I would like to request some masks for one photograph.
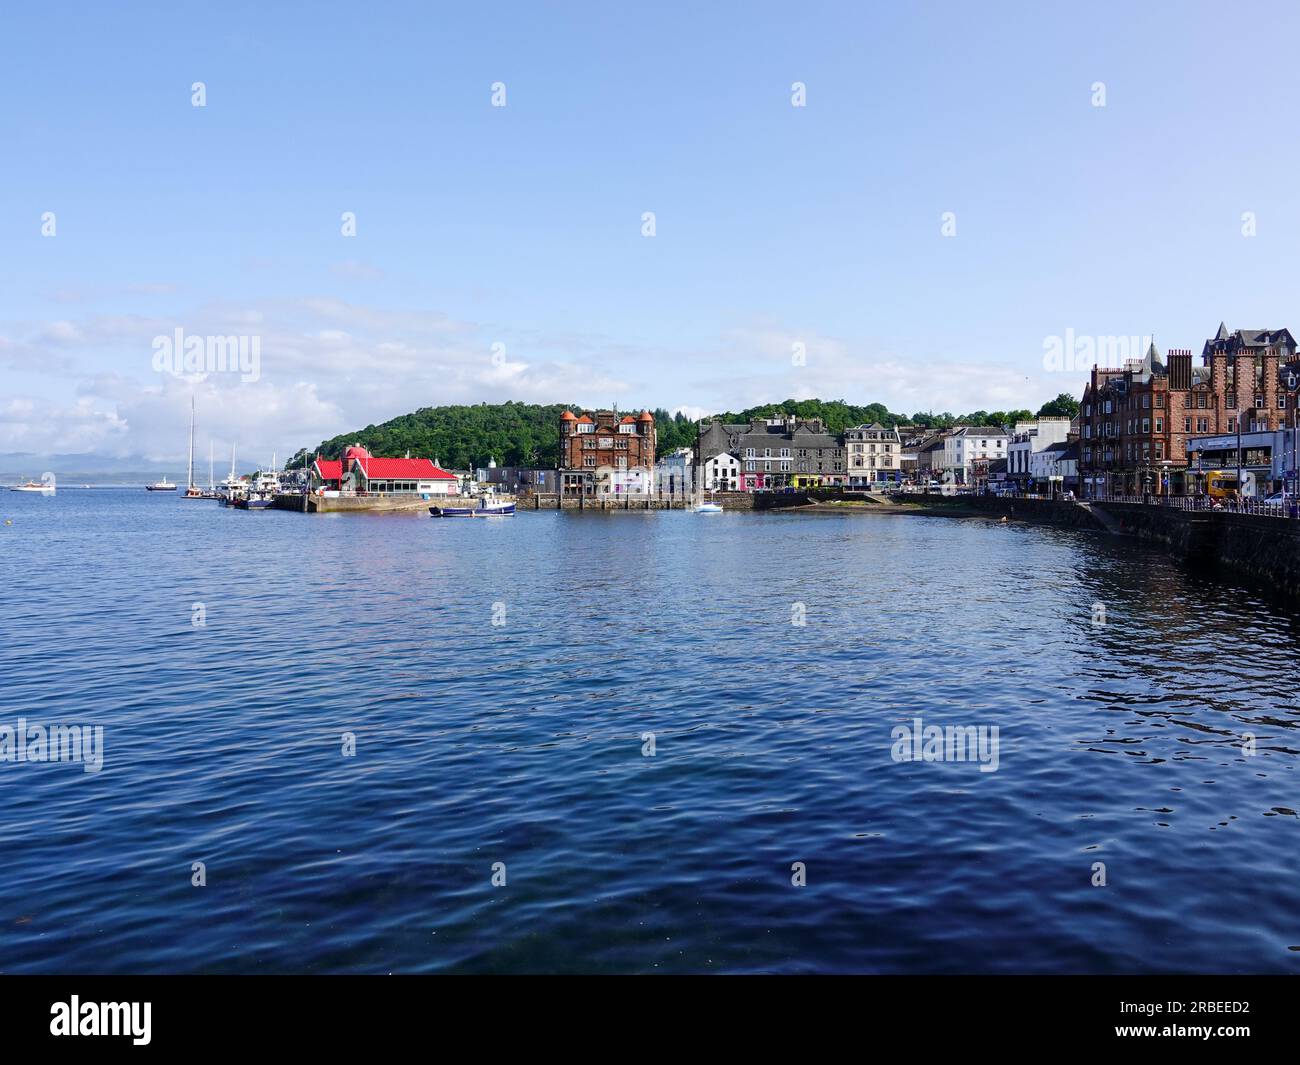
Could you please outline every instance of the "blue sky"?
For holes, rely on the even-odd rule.
[[[683,408],[694,414],[799,395],[885,403],[897,411],[1026,408],[1081,385],[1083,374],[1044,370],[1047,337],[1154,335],[1160,347],[1199,347],[1217,325],[1295,328],[1291,258],[1300,224],[1294,121],[1300,90],[1286,60],[1300,15],[1280,4],[721,4],[254,4],[6,5],[0,22],[0,452],[87,452],[168,460],[182,452],[189,395],[199,402],[200,435],[262,459],[423,405],[511,399]],[[150,343],[180,327],[190,335],[258,335],[260,379],[157,373]],[[806,83],[807,107],[791,107],[793,82]],[[341,236],[341,213],[355,212],[357,236]],[[193,82],[205,82],[207,106],[191,106]],[[492,83],[506,84],[506,107],[491,106]],[[54,212],[56,235],[42,236],[42,213]],[[655,236],[641,235],[645,211],[655,212]],[[940,232],[945,211],[956,215],[955,236]],[[1105,107],[1093,106],[1095,82],[1105,83]]]

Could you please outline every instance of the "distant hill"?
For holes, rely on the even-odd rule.
[[[184,480],[185,462],[160,463],[137,456],[119,459],[95,454],[64,454],[2,453],[0,457],[0,484],[12,484],[29,478],[38,479],[46,472],[53,473],[59,481],[70,483],[109,484],[142,484],[157,480],[167,473],[176,481]]]
[[[288,464],[289,469],[307,464],[314,454],[337,459],[348,444],[359,443],[376,455],[399,456],[409,451],[413,456],[434,459],[447,468],[466,469],[483,466],[491,459],[504,466],[555,468],[559,455],[559,416],[565,409],[582,410],[581,404],[540,405],[512,402],[423,408],[383,423],[351,431],[321,442],[315,450],[301,449]],[[829,432],[838,433],[847,427],[875,422],[890,426],[906,423],[941,428],[957,424],[999,426],[1034,417],[1030,410],[978,411],[962,415],[917,412],[909,417],[891,412],[881,404],[852,405],[840,400],[789,400],[716,415],[726,421],[740,423],[784,413],[806,418],[822,418]],[[660,408],[652,410],[656,420],[659,454],[694,444],[698,432],[695,421]],[[1062,396],[1043,407],[1043,413],[1052,413],[1051,406],[1071,397]]]

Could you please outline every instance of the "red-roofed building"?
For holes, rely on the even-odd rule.
[[[314,486],[337,491],[342,474],[342,464],[341,460],[318,459],[314,461],[312,468],[312,480]]]
[[[461,489],[455,475],[438,467],[428,459],[375,457],[358,444],[346,448],[343,460],[317,460],[313,465],[313,490],[338,491],[345,495],[456,495]]]

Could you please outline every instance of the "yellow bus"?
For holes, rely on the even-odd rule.
[[[1206,492],[1210,498],[1225,499],[1237,494],[1237,475],[1235,471],[1221,470],[1209,471],[1205,476]]]

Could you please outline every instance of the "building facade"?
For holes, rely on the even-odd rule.
[[[460,493],[460,483],[455,475],[438,467],[428,459],[374,457],[358,443],[346,448],[342,460],[315,460],[312,467],[311,490],[320,492],[335,491],[345,495],[452,495]]]
[[[989,462],[1006,459],[1009,436],[1004,428],[981,426],[977,427],[956,427],[942,437],[942,456],[941,467],[943,472],[952,474],[953,483],[964,485],[975,485],[982,477],[986,477]],[[973,472],[976,467],[980,472],[978,476]]]
[[[565,495],[596,493],[620,494],[632,485],[642,485],[641,491],[647,490],[655,463],[656,433],[653,416],[646,410],[635,416],[610,410],[585,411],[578,415],[566,410],[560,415],[560,454],[559,465],[561,488]]]
[[[1032,469],[1034,455],[1053,445],[1066,442],[1071,434],[1071,419],[1067,417],[1044,417],[1033,421],[1020,422],[1015,425],[1007,446],[1007,479],[1017,491],[1026,492],[1033,490],[1037,485],[1037,479]]]
[[[697,462],[702,463],[724,452],[733,455],[740,464],[740,489],[748,491],[778,488],[793,484],[847,484],[844,443],[840,438],[827,432],[821,420],[787,415],[765,419],[755,419],[747,424],[724,423],[717,419],[701,426],[696,446]]]
[[[1279,384],[1279,369],[1296,361],[1296,344],[1288,330],[1227,329],[1222,323],[1215,336],[1204,342],[1201,366],[1193,366],[1191,349],[1170,350],[1164,358],[1153,343],[1142,360],[1132,360],[1121,369],[1094,367],[1081,404],[1080,473],[1084,494],[1128,493],[1187,494],[1196,490],[1196,477],[1188,466],[1188,441],[1193,438],[1242,433],[1267,433],[1281,428],[1294,413],[1295,397]]]
[[[843,433],[847,479],[849,486],[867,485],[883,481],[898,481],[901,477],[902,449],[900,435],[896,429],[883,427],[880,422],[846,429]]]

